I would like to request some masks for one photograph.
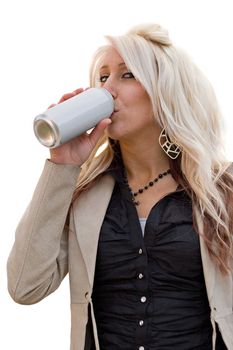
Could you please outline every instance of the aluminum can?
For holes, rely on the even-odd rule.
[[[114,100],[109,91],[104,88],[90,88],[79,94],[49,109],[35,117],[33,125],[35,135],[41,144],[50,148],[55,148],[78,136],[94,127],[103,119],[107,117],[110,117],[114,110]]]

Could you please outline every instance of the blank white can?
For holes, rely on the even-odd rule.
[[[114,101],[112,96],[109,91],[103,88],[91,88],[49,109],[35,118],[33,126],[35,134],[40,143],[49,148],[54,148],[78,136],[97,125],[101,120],[107,117],[110,117],[114,110]]]

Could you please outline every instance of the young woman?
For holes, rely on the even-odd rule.
[[[232,168],[224,156],[221,129],[221,119],[214,93],[208,81],[182,50],[178,49],[171,43],[166,30],[155,24],[135,26],[125,35],[117,37],[107,37],[108,45],[100,48],[95,54],[90,74],[90,85],[107,89],[113,95],[115,106],[113,114],[98,124],[90,134],[86,133],[61,146],[51,150],[51,158],[47,161],[31,202],[17,229],[16,239],[8,261],[9,292],[16,302],[26,304],[38,302],[56,289],[68,271],[70,276],[72,325],[71,338],[71,350],[104,349],[145,350],[233,349],[233,328],[232,197]],[[82,91],[80,89],[63,96],[61,102]]]

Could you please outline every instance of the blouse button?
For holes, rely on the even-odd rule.
[[[144,252],[143,251],[140,247],[139,251],[139,255],[140,255]]]
[[[146,297],[144,296],[141,297],[141,302],[144,303],[146,302]]]
[[[144,276],[141,272],[138,276],[139,279],[142,279]]]
[[[143,326],[144,322],[143,320],[140,320],[139,323],[140,326]]]

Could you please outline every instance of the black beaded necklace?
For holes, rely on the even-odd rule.
[[[148,190],[151,187],[161,179],[165,176],[171,173],[171,171],[169,168],[168,170],[164,172],[159,174],[154,180],[149,182],[149,183],[142,188],[139,188],[136,192],[132,191],[131,187],[129,185],[126,172],[124,169],[124,182],[128,188],[131,194],[133,203],[137,206],[141,203],[140,202],[136,200],[136,197],[144,192],[144,190]]]

